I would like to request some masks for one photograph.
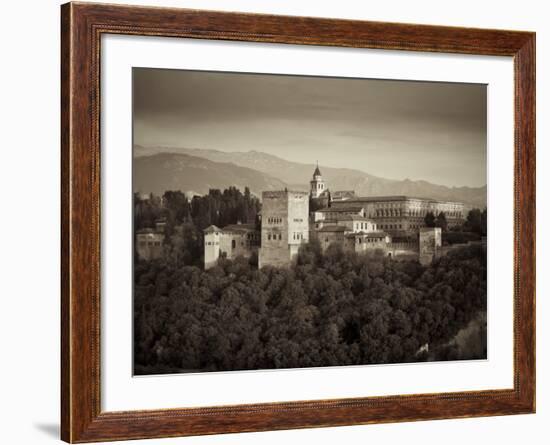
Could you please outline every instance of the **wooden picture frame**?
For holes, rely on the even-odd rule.
[[[61,149],[62,245],[61,308],[62,348],[61,369],[61,437],[68,442],[85,442],[345,425],[529,413],[535,412],[535,33],[523,32],[296,17],[83,3],[68,3],[61,7]],[[103,34],[119,34],[365,48],[507,56],[514,58],[515,83],[514,312],[514,389],[323,400],[198,408],[119,412],[102,412],[100,402],[100,229],[100,39]]]

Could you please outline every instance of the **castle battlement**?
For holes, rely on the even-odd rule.
[[[308,197],[309,193],[304,191],[287,190],[283,190],[281,191],[263,191],[262,194],[262,200],[267,199],[275,199],[282,198],[288,195],[295,195],[295,197],[306,198]]]

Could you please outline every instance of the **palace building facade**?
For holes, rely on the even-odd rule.
[[[368,217],[376,221],[380,229],[396,234],[400,232],[416,232],[425,226],[425,217],[430,212],[437,217],[440,213],[444,214],[449,227],[457,226],[464,222],[464,204],[460,202],[444,201],[424,198],[404,196],[384,196],[380,197],[357,197],[342,201],[332,201],[330,208],[334,211],[346,211],[346,209],[362,209],[363,216]]]

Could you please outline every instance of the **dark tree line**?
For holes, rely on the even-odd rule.
[[[141,198],[138,193],[134,193],[134,229],[135,231],[146,228],[155,228],[155,222],[163,217],[165,213],[162,206],[162,198],[151,194],[145,199]]]
[[[438,227],[442,229],[442,231],[447,231],[448,224],[445,213],[441,211],[436,217],[433,212],[429,211],[425,216],[424,220],[426,227]]]
[[[221,228],[229,224],[244,223],[258,223],[257,216],[261,208],[261,204],[258,198],[251,194],[250,190],[246,186],[244,193],[233,186],[225,190],[211,189],[207,195],[201,196],[194,196],[190,201],[182,191],[166,191],[161,198],[150,194],[147,199],[143,199],[136,193],[134,197],[134,225],[135,231],[146,228],[155,228],[155,223],[160,220],[165,222],[164,232],[165,236],[164,247],[164,261],[178,265],[198,265],[202,264],[203,246],[203,237],[202,230],[212,224]]]
[[[325,208],[325,205],[323,200],[318,198],[314,198],[310,196],[309,201],[309,210],[310,212],[314,212],[320,209]]]
[[[486,207],[482,212],[479,208],[475,208],[469,211],[465,221],[462,225],[453,229],[456,231],[472,232],[485,237],[487,233],[487,211]],[[446,231],[448,227],[448,223],[444,212],[440,212],[437,216],[430,210],[425,216],[424,220],[426,227],[440,227],[444,231]]]
[[[245,188],[244,194],[238,189],[234,187],[230,187],[222,192],[217,189],[211,189],[207,195],[194,197],[190,204],[190,213],[197,228],[202,230],[212,224],[222,227],[229,224],[234,224],[238,222],[245,223],[256,223],[258,214],[261,208],[261,204],[258,198],[252,195],[248,187]]]
[[[210,189],[208,194],[203,196],[194,196],[190,201],[182,191],[166,191],[162,198],[151,194],[147,199],[143,199],[136,193],[134,197],[134,219],[135,229],[154,227],[155,221],[161,218],[166,218],[176,225],[184,223],[193,223],[200,231],[212,224],[222,227],[228,224],[233,224],[238,222],[247,223],[254,223],[261,208],[261,201],[251,193],[247,186],[243,194],[237,187],[230,187],[221,191],[217,189]]]
[[[464,225],[464,230],[465,230],[480,234],[482,236],[487,236],[487,207],[482,211],[476,208],[469,211],[466,221]]]
[[[444,212],[440,212],[437,216],[431,211],[426,214],[424,220],[426,227],[438,227],[442,229],[442,238],[444,244],[462,244],[471,241],[479,241],[481,237],[487,235],[487,211],[486,207],[482,212],[479,208],[474,208],[468,212],[466,219],[463,224],[458,226],[448,227],[448,223]]]
[[[135,271],[134,334],[135,370],[138,374],[178,372],[188,370],[208,371],[408,362],[460,358],[446,346],[477,314],[486,312],[486,256],[481,247],[473,246],[454,251],[425,267],[414,261],[393,261],[381,255],[361,255],[345,252],[337,245],[331,246],[323,255],[318,244],[314,242],[301,248],[295,265],[288,269],[265,267],[258,271],[246,259],[221,260],[217,266],[207,271],[188,265],[176,267],[175,262],[159,261],[137,264]],[[420,347],[429,343],[430,352],[419,353]],[[477,353],[467,358],[483,358],[486,352]]]

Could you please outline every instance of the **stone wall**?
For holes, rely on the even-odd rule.
[[[288,222],[288,241],[289,245],[298,245],[309,241],[309,197],[307,193],[303,192],[291,192],[287,192],[288,208],[287,214]]]
[[[221,231],[213,231],[209,233],[205,233],[204,238],[204,266],[205,270],[215,266],[220,255],[221,239]]]
[[[239,227],[238,224],[233,226],[227,226],[223,230],[211,225],[204,233],[204,266],[205,270],[210,268],[216,265],[218,260],[222,256],[229,259],[233,259],[241,255],[246,258],[250,257],[252,253],[258,250],[259,235],[257,231],[252,228]]]
[[[287,192],[281,191],[262,192],[262,209],[261,232],[261,246],[259,254],[259,267],[269,264],[277,266],[286,264],[289,258],[288,247],[288,213]]]
[[[262,193],[262,212],[261,245],[259,253],[259,268],[266,265],[279,266],[288,266],[298,251],[300,244],[309,242],[309,197],[307,192],[286,191],[267,191]]]
[[[151,231],[144,233],[137,233],[136,238],[136,249],[138,256],[142,259],[147,260],[151,260],[161,258],[163,253],[163,248],[164,234],[155,232],[151,230]]]
[[[366,234],[358,234],[348,235],[346,237],[344,246],[345,250],[352,251],[359,253],[371,252],[377,250],[382,250],[386,253],[388,244],[386,237],[375,238],[371,237]]]
[[[334,243],[344,245],[345,240],[344,231],[334,231],[326,232],[320,231],[322,232],[314,232],[318,239],[321,247],[324,252],[330,245]]]
[[[419,256],[419,246],[418,242],[392,242],[388,244],[387,252],[394,258],[400,260],[418,260]]]
[[[458,249],[466,247],[475,246],[481,246],[485,249],[486,249],[487,243],[486,244],[486,239],[479,241],[469,241],[465,243],[454,244],[443,246],[439,249],[438,255],[443,256],[452,251]]]
[[[254,245],[248,237],[254,233],[252,232],[228,232],[230,233],[224,232],[220,240],[220,249],[221,253],[225,253],[227,259],[232,259],[241,256],[247,258],[251,256],[252,252],[257,251],[257,246]]]
[[[421,264],[425,265],[430,264],[434,257],[439,255],[442,244],[441,237],[441,228],[421,228],[419,234],[419,260]]]

